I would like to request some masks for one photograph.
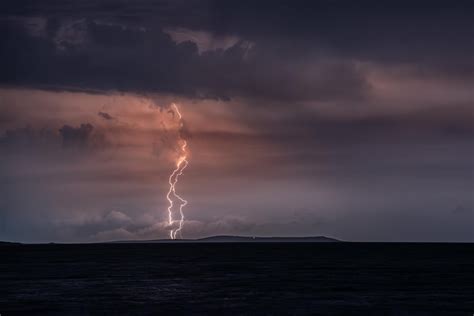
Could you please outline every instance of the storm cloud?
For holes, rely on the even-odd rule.
[[[190,238],[220,233],[279,235],[324,234],[350,240],[474,240],[471,228],[474,184],[474,41],[474,7],[472,1],[384,1],[317,1],[224,1],[6,1],[0,3],[0,201],[0,239],[30,240],[100,240],[166,237],[167,226],[163,216],[167,178],[176,153],[178,135],[189,140],[190,163],[179,189],[190,198],[189,213],[183,233]],[[177,131],[174,113],[167,110],[172,102],[180,104],[186,126]]]
[[[450,7],[442,3],[412,5],[407,2],[390,2],[382,7],[374,2],[366,1],[354,7],[342,2],[321,2],[317,4],[295,3],[290,7],[284,2],[262,2],[256,5],[244,2],[229,2],[224,5],[218,2],[198,1],[192,4],[142,1],[135,3],[128,2],[100,5],[93,1],[60,3],[47,1],[40,4],[26,1],[19,4],[7,1],[1,19],[2,72],[0,79],[3,84],[39,87],[51,89],[75,89],[97,91],[113,90],[144,93],[155,92],[170,92],[192,97],[225,99],[241,96],[293,101],[302,100],[319,100],[364,97],[370,89],[366,74],[359,64],[408,65],[416,75],[451,77],[455,80],[473,80],[473,46],[469,12],[462,5]]]

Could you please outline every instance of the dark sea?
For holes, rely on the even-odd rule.
[[[474,244],[382,243],[173,243],[169,244],[80,244],[18,245],[0,246],[0,316],[19,315],[262,315],[461,315],[470,316],[474,314]]]

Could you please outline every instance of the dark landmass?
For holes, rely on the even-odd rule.
[[[311,243],[316,242],[342,242],[336,239],[323,236],[295,237],[260,237],[240,236],[236,236],[220,235],[218,236],[213,236],[197,239],[180,239],[172,240],[168,239],[150,240],[132,240],[114,241],[111,243],[184,243],[236,243],[234,242],[243,243],[270,243],[274,242],[279,243],[296,243],[307,242]]]
[[[177,239],[173,240],[169,239],[143,240],[124,240],[105,242],[97,242],[97,244],[124,243],[124,244],[155,243],[236,243],[234,242],[241,243],[303,243],[326,242],[341,242],[343,241],[323,236],[293,237],[261,237],[239,236],[219,235],[217,236],[213,236],[197,239]],[[0,241],[0,246],[16,245],[20,245],[23,243]],[[71,244],[72,243],[63,243],[50,242],[48,243],[36,243],[39,244],[59,245],[64,244]],[[95,244],[94,243],[86,243],[88,244]],[[36,244],[34,243],[26,243],[29,244]]]
[[[199,242],[339,242],[339,240],[323,236],[298,237],[257,237],[235,236],[227,236],[214,236],[203,238],[196,240]]]
[[[12,242],[0,241],[0,246],[4,246],[15,245],[20,245],[20,243],[16,242]]]

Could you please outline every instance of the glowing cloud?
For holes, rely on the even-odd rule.
[[[184,199],[176,193],[176,186],[178,182],[179,177],[183,174],[184,169],[188,166],[188,162],[187,158],[188,154],[187,149],[187,142],[181,135],[179,132],[180,136],[179,140],[180,144],[179,155],[176,164],[175,168],[169,177],[169,190],[166,196],[169,203],[169,205],[167,209],[168,213],[168,223],[171,228],[170,231],[170,239],[177,239],[178,233],[180,234],[183,227],[184,221],[184,217],[183,208],[189,203]],[[174,227],[175,220],[173,219],[173,215],[174,199],[180,201],[179,208],[179,221],[178,228]],[[177,106],[173,102],[172,107],[174,112],[178,115],[179,125],[180,131],[184,128],[184,123],[180,112]]]

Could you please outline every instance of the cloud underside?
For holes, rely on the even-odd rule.
[[[198,2],[188,7],[181,3],[165,5],[144,1],[137,5],[123,3],[114,10],[114,14],[92,2],[87,6],[70,2],[71,8],[56,4],[17,6],[15,15],[7,5],[0,22],[1,69],[0,82],[6,85],[37,87],[48,89],[88,90],[97,92],[114,90],[140,93],[163,92],[192,97],[224,99],[240,97],[293,101],[308,100],[343,100],[366,97],[371,88],[367,72],[359,65],[369,63],[382,66],[408,66],[415,76],[441,76],[456,81],[472,80],[474,73],[472,31],[468,16],[462,8],[446,8],[441,16],[436,5],[425,10],[414,7],[407,13],[403,4],[381,7],[342,8],[325,3],[303,8],[296,4],[290,8],[279,2],[256,5],[249,11],[240,3],[223,4],[208,2]],[[133,17],[127,17],[129,10],[137,10]]]

